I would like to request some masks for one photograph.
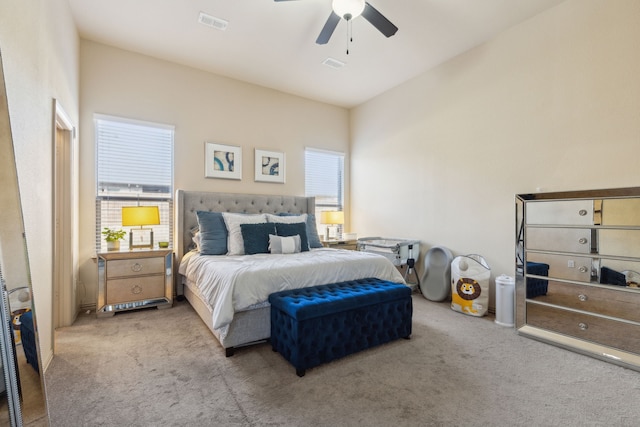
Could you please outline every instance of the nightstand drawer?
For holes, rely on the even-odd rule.
[[[136,278],[118,279],[108,280],[106,286],[106,303],[111,304],[157,298],[161,298],[165,296],[165,279],[163,275],[157,275],[155,276],[148,276]]]
[[[108,260],[106,270],[107,278],[109,279],[117,277],[128,277],[155,274],[164,274],[164,257],[152,257],[150,258],[136,258],[117,260]]]

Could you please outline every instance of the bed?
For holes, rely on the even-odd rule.
[[[316,248],[295,254],[205,255],[192,249],[194,233],[198,228],[197,212],[210,212],[245,214],[265,214],[291,217],[291,223],[297,215],[315,214],[315,201],[313,197],[260,195],[176,190],[175,218],[176,292],[178,299],[186,298],[225,350],[227,356],[233,355],[235,348],[263,341],[270,337],[270,307],[267,301],[269,293],[281,290],[373,277],[400,283],[404,283],[403,277],[388,259],[376,254],[338,249]],[[223,281],[224,286],[213,282],[214,279]]]

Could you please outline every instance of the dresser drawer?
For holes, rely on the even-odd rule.
[[[640,257],[640,230],[614,229],[561,228],[528,227],[526,231],[526,249],[584,254],[595,253],[603,256],[622,257]]]
[[[593,225],[594,211],[594,205],[592,200],[573,200],[569,201],[544,201],[526,204],[526,224],[571,225]]]
[[[640,322],[640,290],[636,291],[628,291],[617,289],[608,289],[592,286],[572,284],[560,282],[549,281],[546,295],[541,295],[534,298],[538,301],[608,316],[633,321]]]
[[[108,280],[106,284],[106,304],[114,304],[148,299],[161,298],[165,296],[165,278],[161,275],[147,276],[133,278]]]
[[[540,263],[549,265],[548,277],[553,278],[580,281],[589,283],[591,279],[592,258],[567,255],[561,255],[541,253],[535,253],[527,252],[527,261],[530,262]]]
[[[536,327],[571,336],[584,340],[635,353],[640,353],[640,326],[587,314],[579,313],[533,303],[527,303],[526,310],[526,316],[527,324]]]
[[[118,277],[128,277],[152,274],[164,274],[165,263],[164,262],[164,257],[150,257],[148,258],[136,258],[116,260],[111,260],[107,261],[106,270],[107,279]]]
[[[527,249],[533,249],[550,251],[567,252],[587,254],[591,253],[592,230],[580,228],[539,228],[529,227],[526,231],[526,245]]]

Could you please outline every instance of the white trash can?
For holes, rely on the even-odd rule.
[[[514,311],[515,297],[515,278],[505,275],[501,275],[496,278],[496,316],[495,323],[502,326],[509,327],[513,327],[515,315]]]

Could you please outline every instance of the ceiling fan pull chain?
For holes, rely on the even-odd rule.
[[[348,29],[350,42],[353,42],[353,35],[352,20],[348,21],[349,24]]]
[[[346,54],[349,55],[349,46],[350,42],[353,42],[352,31],[352,20],[347,20],[347,45]]]
[[[351,25],[350,21],[347,21],[347,41],[346,54],[349,55],[349,50],[350,36],[349,32],[350,26]]]

